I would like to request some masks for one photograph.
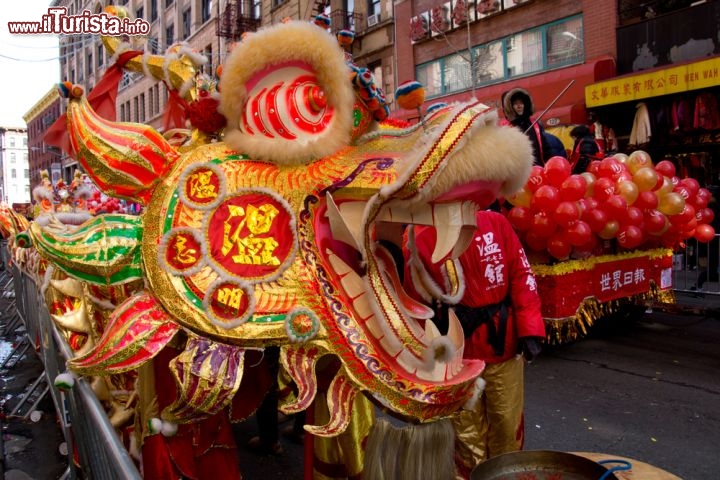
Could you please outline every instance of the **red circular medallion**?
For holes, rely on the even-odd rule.
[[[206,226],[206,234],[209,260],[224,273],[252,283],[265,280],[279,274],[290,264],[295,248],[294,218],[287,203],[277,196],[257,191],[250,191],[227,198],[210,213]]]

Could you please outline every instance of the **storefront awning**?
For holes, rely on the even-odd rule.
[[[570,86],[541,119],[544,125],[556,125],[585,123],[587,119],[585,107],[585,86],[603,79],[610,78],[616,74],[614,58],[609,57],[601,57],[583,64],[567,67],[480,88],[474,91],[474,96],[483,103],[500,109],[500,98],[502,93],[512,88],[519,87],[528,90],[533,99],[535,110],[535,117],[541,114],[566,87]],[[468,100],[473,96],[473,91],[465,91],[460,93],[428,99],[425,106],[441,102],[449,103]],[[413,112],[405,111],[394,112],[393,117],[401,118],[405,115],[410,116]]]
[[[651,71],[644,73],[625,76],[599,82],[588,85],[585,89],[585,103],[588,108],[644,99],[659,96],[712,87],[720,84],[720,56],[705,60]]]

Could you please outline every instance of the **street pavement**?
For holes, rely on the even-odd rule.
[[[686,480],[715,480],[719,478],[718,444],[720,440],[720,385],[718,374],[720,367],[720,309],[706,309],[716,303],[720,306],[720,298],[693,297],[679,300],[695,306],[693,315],[655,310],[634,321],[626,321],[619,324],[598,324],[589,337],[568,345],[546,349],[526,370],[526,449],[572,452],[595,452],[607,457],[622,456],[655,466]],[[0,368],[3,444],[5,478],[47,480],[60,478],[68,463],[61,453],[62,437],[50,402],[44,401],[37,408],[42,414],[38,423],[6,414],[41,368],[36,355],[30,349],[13,368]],[[243,447],[257,432],[256,422],[252,419],[235,426],[235,435],[240,449],[240,463],[244,479],[299,480],[303,474],[303,447],[282,439],[286,451],[279,457],[259,457]],[[0,343],[0,363],[4,360],[14,341],[6,331]]]

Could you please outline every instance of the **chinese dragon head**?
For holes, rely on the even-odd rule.
[[[108,121],[94,112],[79,88],[69,88],[67,116],[70,141],[76,157],[97,186],[107,194],[143,204],[142,215],[101,214],[66,232],[30,224],[30,237],[43,258],[72,278],[101,288],[140,285],[116,306],[94,347],[69,361],[69,369],[82,375],[107,375],[139,368],[171,343],[182,352],[169,363],[178,391],[177,400],[163,411],[162,418],[182,424],[216,413],[242,396],[244,363],[249,353],[279,345],[281,362],[298,388],[296,398],[281,407],[287,413],[303,411],[313,402],[317,391],[316,364],[325,355],[340,360],[328,387],[330,422],[305,428],[318,436],[335,436],[346,428],[354,397],[360,392],[399,416],[424,423],[447,417],[477,397],[483,362],[463,359],[464,338],[458,322],[451,318],[449,331],[442,336],[432,322],[433,309],[405,295],[396,254],[405,224],[431,224],[442,231],[433,258],[461,254],[475,232],[475,210],[523,187],[533,163],[526,137],[515,129],[497,125],[496,110],[474,102],[439,107],[416,126],[387,120],[388,103],[367,69],[356,66],[331,34],[311,22],[291,21],[248,35],[233,50],[224,66],[217,91],[226,126],[216,135],[192,135],[182,144],[172,143],[148,125]]]

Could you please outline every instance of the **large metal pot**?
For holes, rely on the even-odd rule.
[[[529,450],[508,453],[494,457],[478,465],[471,473],[470,480],[521,480],[532,478],[539,480],[562,478],[562,480],[619,480],[612,472],[616,470],[629,468],[628,462],[619,462],[626,464],[622,467],[607,468],[599,463],[584,457],[570,453],[555,451],[537,451]]]

